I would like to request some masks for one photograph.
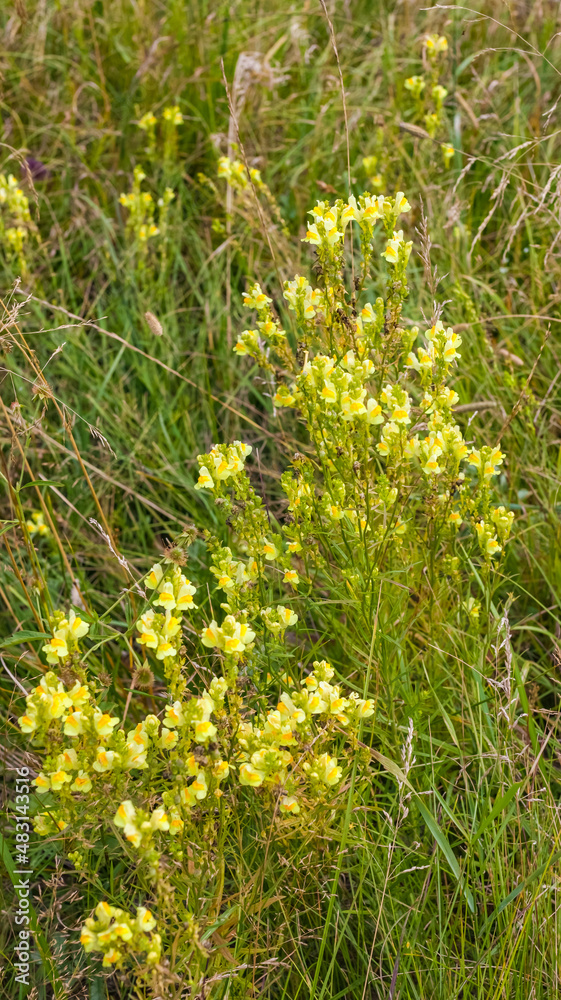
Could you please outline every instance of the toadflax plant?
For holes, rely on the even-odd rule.
[[[34,785],[45,804],[34,820],[37,834],[60,839],[79,873],[96,872],[95,844],[110,843],[123,861],[128,907],[100,898],[94,914],[85,914],[81,942],[107,968],[129,968],[159,995],[181,983],[195,995],[221,995],[221,969],[231,968],[235,957],[224,948],[240,918],[239,856],[232,847],[232,828],[264,872],[274,844],[298,857],[303,843],[311,859],[329,861],[327,830],[368,792],[375,728],[388,717],[380,682],[392,694],[381,642],[398,649],[400,665],[408,642],[422,643],[427,621],[434,641],[443,642],[450,624],[477,630],[481,598],[490,603],[491,578],[511,529],[512,514],[493,502],[493,480],[505,459],[500,449],[467,442],[453,412],[459,395],[447,384],[460,356],[461,338],[438,317],[423,334],[401,316],[407,293],[406,269],[412,246],[398,226],[410,207],[402,192],[393,197],[369,196],[315,205],[305,239],[316,251],[315,283],[299,275],[284,284],[284,299],[295,323],[286,332],[258,284],[244,298],[256,324],[240,334],[234,350],[257,361],[272,384],[275,409],[294,411],[293,432],[298,448],[275,496],[276,516],[252,483],[250,444],[218,444],[199,457],[198,492],[212,495],[224,525],[220,537],[206,533],[206,571],[189,554],[197,532],[186,532],[131,590],[128,622],[115,622],[112,608],[92,623],[74,609],[49,616],[51,636],[42,648],[48,667],[27,700],[18,723],[43,761]],[[100,665],[105,649],[125,649],[137,669],[124,709],[114,711]],[[370,295],[374,256],[381,253],[388,269],[385,297]],[[279,916],[276,941],[281,942],[287,903]]]

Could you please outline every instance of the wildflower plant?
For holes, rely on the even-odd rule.
[[[315,283],[300,275],[284,284],[283,296],[295,323],[285,332],[272,308],[272,301],[257,284],[251,287],[244,301],[257,317],[255,328],[241,332],[233,351],[250,356],[270,372],[275,381],[274,407],[294,411],[306,429],[307,440],[282,478],[286,515],[272,547],[273,566],[308,581],[320,572],[343,584],[371,622],[380,574],[400,568],[422,592],[425,578],[434,594],[446,586],[443,568],[456,565],[458,546],[476,547],[484,575],[495,566],[512,527],[513,513],[493,504],[494,484],[506,458],[499,447],[481,447],[465,436],[453,412],[460,398],[449,382],[456,378],[462,338],[438,317],[423,331],[402,315],[407,296],[407,267],[412,247],[401,226],[411,207],[401,191],[392,197],[367,193],[331,204],[321,201],[314,207],[304,240],[314,248],[317,258]],[[247,481],[235,481],[233,491],[237,510],[233,523],[249,554],[257,560],[264,558],[265,536],[272,532],[265,516],[252,516],[258,500]],[[355,285],[349,292],[345,287],[345,246],[350,226],[355,228]],[[232,508],[219,477],[208,476],[206,456],[198,486],[212,491],[229,512]],[[369,295],[375,258],[386,261],[385,297]]]
[[[125,630],[112,628],[102,615],[93,636],[88,619],[75,608],[49,616],[50,637],[41,647],[48,671],[27,698],[18,725],[44,759],[33,784],[48,806],[34,817],[38,835],[60,837],[79,870],[86,866],[83,848],[99,820],[112,831],[135,870],[137,917],[100,899],[95,916],[86,920],[81,938],[87,951],[102,954],[104,965],[125,965],[134,953],[138,973],[155,981],[177,934],[186,936],[181,958],[194,991],[213,956],[200,937],[219,912],[226,872],[222,835],[226,815],[243,824],[248,796],[256,796],[273,829],[314,830],[332,806],[351,768],[355,795],[369,774],[370,757],[360,749],[360,737],[377,707],[368,689],[376,672],[376,623],[407,612],[395,592],[419,593],[423,607],[438,602],[443,621],[450,615],[478,622],[479,604],[460,582],[458,550],[468,551],[485,579],[499,562],[512,525],[513,513],[494,502],[494,481],[506,458],[498,447],[481,446],[466,438],[453,412],[460,397],[450,385],[460,359],[461,337],[437,317],[423,332],[404,317],[411,245],[402,228],[411,208],[402,191],[392,197],[368,194],[314,206],[304,240],[316,253],[315,283],[298,274],[283,289],[287,330],[274,310],[272,298],[254,283],[244,298],[255,327],[241,333],[233,351],[261,363],[274,383],[273,402],[279,416],[292,411],[300,422],[301,445],[281,479],[284,517],[275,520],[250,475],[251,445],[238,440],[199,455],[195,492],[213,497],[227,537],[205,533],[211,600],[184,569],[194,532],[182,536],[136,587],[135,612]],[[318,591],[345,609],[347,626],[372,639],[362,647],[362,676],[338,676],[328,659],[315,657],[300,630],[312,604],[322,620]],[[146,714],[140,695],[131,720],[113,710],[92,667],[100,645],[124,641],[141,677],[157,678],[164,704]],[[209,872],[199,884],[200,899],[179,907],[167,874],[171,864],[187,879],[192,867]],[[380,261],[386,272],[384,297],[370,292]],[[355,277],[349,291],[344,280],[351,264]],[[209,851],[220,859],[219,869],[205,861]],[[352,262],[346,253],[354,227]],[[41,529],[36,517],[25,530]]]
[[[17,265],[21,276],[27,276],[26,247],[31,236],[36,233],[36,228],[31,218],[28,199],[14,175],[0,173],[0,237],[4,254],[9,262],[13,262]]]
[[[255,554],[233,561],[231,549],[208,536],[210,568],[219,595],[226,597],[216,618],[199,606],[199,589],[184,572],[186,540],[181,541],[168,558],[154,565],[143,580],[147,602],[123,637],[133,648],[138,671],[157,676],[165,698],[160,711],[137,715],[135,723],[113,713],[93,669],[96,649],[116,636],[100,637],[101,618],[93,637],[90,623],[74,609],[54,612],[49,622],[50,636],[41,648],[48,670],[27,697],[18,725],[42,760],[42,768],[32,781],[37,795],[45,804],[33,818],[38,836],[62,838],[69,857],[84,876],[88,873],[87,846],[100,822],[116,838],[136,874],[130,909],[124,910],[101,898],[93,916],[86,915],[80,939],[86,951],[102,958],[103,967],[135,967],[137,975],[157,985],[169,963],[171,943],[180,935],[184,941],[180,965],[194,992],[213,958],[212,948],[202,946],[200,937],[219,912],[225,874],[222,832],[227,819],[244,824],[248,797],[258,796],[273,828],[310,831],[340,792],[343,776],[352,763],[361,726],[374,714],[374,702],[335,681],[333,669],[326,660],[314,660],[304,672],[285,648],[287,631],[297,626],[299,616],[286,605],[263,606],[253,584],[266,581],[265,568],[278,556],[276,536],[263,541],[259,533],[264,526],[260,502],[255,501]],[[211,478],[225,488],[237,483],[252,503],[243,466],[252,448],[237,441],[230,447],[216,447],[204,458]],[[167,875],[172,864],[185,899],[194,865],[207,888],[197,900],[179,905]],[[193,685],[188,664],[206,650],[208,663],[203,682]],[[216,879],[208,857],[221,857],[222,876]]]

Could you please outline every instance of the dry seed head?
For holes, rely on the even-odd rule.
[[[42,384],[36,383],[32,386],[32,394],[44,400],[48,400],[54,398],[53,393],[50,387],[47,382],[43,380]]]
[[[163,328],[161,324],[155,315],[152,312],[148,311],[144,313],[144,316],[151,333],[157,336],[161,336],[163,333]]]

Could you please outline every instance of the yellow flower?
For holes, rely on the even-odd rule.
[[[184,823],[180,816],[174,813],[170,819],[170,834],[175,836],[183,831]]]
[[[156,925],[156,921],[149,909],[141,906],[137,908],[136,922],[135,920],[137,929],[142,932],[146,932],[152,930]]]
[[[404,247],[405,261],[407,261],[412,247],[412,243],[403,241],[403,230],[393,232],[393,238],[388,241],[386,248],[381,254],[389,263],[396,265],[399,260],[400,247]]]
[[[151,569],[145,581],[146,586],[150,589],[154,589],[158,586],[162,579],[163,575],[163,570],[160,564],[154,564]]]
[[[83,946],[86,953],[88,953],[97,948],[97,935],[91,930],[87,926],[83,926],[81,931],[80,942]]]
[[[64,720],[63,731],[65,735],[73,737],[80,735],[83,731],[83,712],[71,710]]]
[[[92,766],[98,773],[103,773],[112,769],[116,761],[116,756],[115,751],[107,750],[102,746],[97,747],[97,756]]]
[[[42,651],[46,653],[47,663],[57,663],[59,659],[65,659],[68,655],[68,649],[65,638],[58,636],[55,634],[49,643],[42,647]]]
[[[64,770],[76,770],[78,767],[78,763],[77,754],[75,750],[71,748],[65,750],[59,755],[58,762],[59,766]]]
[[[33,781],[33,784],[36,786],[38,794],[44,794],[49,790],[51,786],[49,777],[48,777],[41,772]]]
[[[162,831],[168,831],[170,827],[169,816],[163,807],[157,807],[152,813],[150,821],[152,828]]]
[[[298,814],[300,811],[300,807],[295,796],[290,796],[284,795],[281,799],[279,805],[280,812],[291,814]]]
[[[136,816],[136,810],[131,800],[125,800],[119,805],[114,818],[114,824],[123,829],[127,823],[134,823]]]
[[[103,961],[101,965],[107,967],[118,962],[121,957],[121,953],[117,948],[111,947],[108,951],[104,953]]]
[[[199,471],[199,477],[197,482],[194,488],[197,490],[204,489],[212,489],[214,486],[214,482],[206,466],[202,466]]]
[[[90,694],[87,686],[81,684],[80,681],[76,681],[72,688],[68,692],[68,697],[74,706],[80,706],[86,703],[90,699]]]
[[[294,624],[298,621],[298,615],[289,608],[279,605],[276,610],[282,623],[283,627],[287,627]]]
[[[267,560],[271,561],[277,559],[279,554],[277,547],[272,543],[266,540],[263,546],[262,552]]]
[[[114,728],[119,722],[119,717],[112,717],[107,713],[103,713],[98,709],[96,709],[93,718],[95,730],[99,736],[106,737],[110,736]]]
[[[229,773],[229,766],[228,762],[224,760],[220,760],[214,764],[212,771],[213,776],[219,781],[221,781],[228,777]]]
[[[23,733],[30,733],[34,731],[37,727],[37,721],[28,714],[26,714],[18,719],[18,723]]]
[[[239,773],[240,784],[255,787],[262,785],[265,777],[264,772],[252,766],[250,763],[246,762],[241,765]]]
[[[446,52],[448,49],[448,42],[446,36],[440,36],[437,34],[433,34],[425,36],[425,43],[428,54],[432,58],[436,57],[438,54]]]
[[[82,770],[80,770],[73,783],[70,787],[71,791],[87,793],[92,789],[92,783],[90,778],[86,772]]]
[[[72,780],[71,776],[64,770],[60,770],[49,774],[49,778],[51,783],[51,787],[53,791],[59,791],[66,782],[70,783]]]
[[[455,150],[453,146],[449,144],[443,144],[441,147],[444,164],[446,169],[448,169],[452,160],[454,156]]]
[[[216,727],[209,721],[204,720],[202,721],[195,722],[194,727],[195,740],[200,743],[205,743],[214,738],[217,732]]]
[[[172,705],[165,706],[165,716],[163,724],[165,727],[172,728],[183,725],[185,721],[182,708],[181,702],[177,701]]]
[[[179,106],[175,105],[176,106],[172,106],[164,108],[162,117],[166,121],[176,126],[182,124],[183,120],[183,116],[180,111]]]
[[[164,729],[160,738],[158,744],[161,749],[165,749],[170,750],[174,748],[178,741],[178,734],[172,730]]]
[[[50,529],[45,522],[43,511],[34,511],[31,515],[31,519],[26,521],[26,528],[31,536],[38,534],[41,538],[50,534]]]
[[[384,420],[381,407],[375,398],[369,398],[366,407],[366,419],[368,424],[376,425],[382,423]]]
[[[138,122],[138,127],[144,131],[147,131],[152,128],[156,125],[157,120],[152,111],[146,113],[142,116]]]

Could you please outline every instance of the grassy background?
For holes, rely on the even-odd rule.
[[[462,403],[478,400],[495,404],[473,415],[473,431],[492,444],[508,419],[502,443],[509,460],[499,488],[518,516],[496,601],[500,608],[511,593],[512,659],[495,624],[476,641],[449,624],[446,640],[454,655],[434,653],[445,632],[404,636],[400,655],[386,643],[381,653],[376,748],[400,763],[411,717],[414,729],[413,797],[380,767],[364,809],[349,818],[344,803],[323,832],[322,876],[298,862],[269,864],[256,877],[271,915],[296,896],[302,905],[281,931],[243,896],[233,955],[280,947],[280,965],[228,979],[221,995],[297,998],[546,998],[561,995],[559,976],[559,633],[560,291],[561,174],[559,170],[560,20],[558,3],[485,3],[420,10],[415,4],[347,1],[328,4],[345,84],[352,184],[356,191],[368,186],[361,157],[377,154],[386,190],[404,189],[413,207],[411,233],[427,214],[446,317],[465,339],[455,387]],[[306,211],[316,199],[345,194],[348,182],[345,131],[338,68],[321,4],[201,3],[25,2],[2,12],[2,170],[22,177],[37,230],[30,236],[26,273],[0,249],[4,303],[1,428],[3,473],[13,484],[46,478],[57,485],[39,488],[53,514],[59,541],[40,543],[41,563],[56,605],[68,600],[73,576],[98,611],[123,585],[118,563],[89,518],[108,525],[119,550],[139,572],[149,566],[164,542],[190,522],[213,527],[215,512],[192,488],[195,457],[213,441],[241,436],[259,449],[266,488],[272,491],[295,443],[293,430],[274,417],[264,384],[231,354],[232,336],[246,325],[240,299],[249,276],[278,295],[278,279],[309,272],[310,254],[300,243]],[[117,980],[86,979],[83,960],[59,920],[57,904],[67,898],[65,925],[76,923],[89,900],[72,901],[72,876],[56,869],[54,846],[38,851],[42,919],[54,963],[53,986],[40,987],[40,995],[125,995]],[[447,34],[451,48],[443,81],[448,89],[442,138],[456,149],[450,169],[444,169],[438,144],[411,131],[413,108],[402,82],[421,69],[421,37],[430,30]],[[226,151],[231,122],[220,60],[232,91],[240,134],[249,163],[260,168],[287,222],[288,236],[271,223],[267,239],[252,200],[235,196],[227,212],[225,187],[216,181],[217,156]],[[141,267],[119,201],[140,162],[155,199],[168,184],[175,190],[167,235]],[[0,585],[1,634],[33,626],[34,577],[20,538],[10,530]],[[177,102],[184,116],[176,156],[148,158],[137,118]],[[415,256],[406,315],[417,320],[433,308],[425,268]],[[353,656],[354,642],[334,615],[339,663]],[[251,847],[232,831],[229,850],[251,868]],[[30,179],[20,164],[27,155],[45,166]],[[156,338],[145,319],[147,309],[158,317],[164,333]],[[21,746],[8,710],[7,745]],[[26,511],[39,506],[32,486],[22,496]],[[2,695],[8,709],[14,692],[6,675]],[[32,659],[18,666],[21,678],[34,675]],[[37,391],[37,370],[42,370],[50,388]],[[201,171],[216,182],[217,193],[197,178]],[[425,802],[437,823],[431,828],[421,810]],[[9,647],[4,655],[11,670],[18,659]],[[263,832],[256,812],[255,844]],[[547,333],[550,337],[527,385]]]

